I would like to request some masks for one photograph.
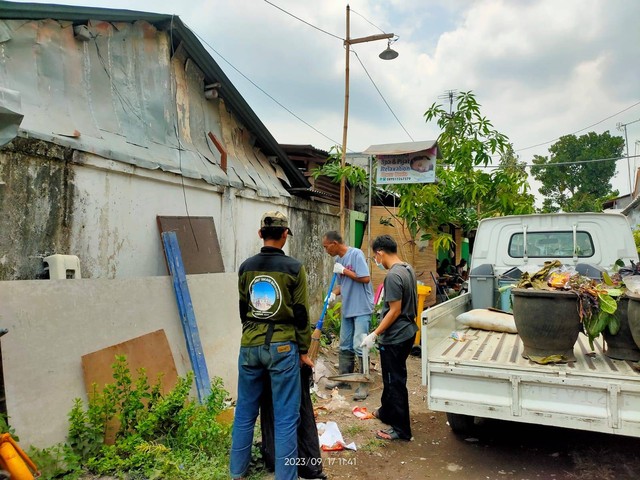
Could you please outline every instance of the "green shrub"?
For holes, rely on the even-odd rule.
[[[66,443],[42,450],[32,449],[29,454],[42,471],[42,480],[57,478],[76,479],[84,472],[130,479],[210,480],[227,477],[231,426],[217,419],[226,408],[228,395],[220,378],[212,379],[210,394],[201,405],[190,397],[194,377],[192,372],[178,379],[176,386],[163,396],[160,379],[151,387],[144,369],[138,370],[138,379],[134,382],[125,357],[119,355],[112,367],[114,383],[107,385],[99,392],[95,384],[87,406],[79,399],[75,399],[73,407],[69,414],[69,431]],[[107,427],[117,425],[114,445],[104,445]]]

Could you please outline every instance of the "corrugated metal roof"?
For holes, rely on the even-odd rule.
[[[255,189],[262,196],[288,195],[276,177],[285,173],[290,187],[309,188],[309,182],[289,160],[286,154],[192,32],[176,16],[133,11],[71,6],[15,3],[0,1],[0,44],[3,54],[0,58],[0,83],[5,87],[20,91],[25,118],[21,127],[31,136],[142,167],[180,173],[191,178],[201,178],[210,183]],[[209,131],[222,140],[229,153],[227,174],[220,168],[218,151],[207,137]],[[222,100],[206,101],[201,86],[220,82],[219,95]],[[74,38],[73,27],[85,24],[90,35],[89,41],[83,42]],[[267,158],[273,158],[277,164],[271,164]]]

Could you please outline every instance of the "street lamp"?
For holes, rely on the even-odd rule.
[[[341,157],[341,168],[343,172],[346,164],[347,135],[348,127],[349,97],[349,68],[350,46],[354,44],[386,39],[388,40],[387,48],[378,57],[384,60],[391,60],[397,57],[399,54],[390,48],[391,40],[395,35],[394,33],[373,35],[365,37],[350,38],[350,8],[348,4],[346,7],[346,36],[344,41],[345,51],[345,89],[344,112],[343,135]],[[345,196],[346,180],[343,174],[340,183],[340,229],[341,235],[344,240],[345,232]]]

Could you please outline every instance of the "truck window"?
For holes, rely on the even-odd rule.
[[[573,231],[554,231],[552,232],[528,232],[526,238],[526,246],[527,256],[532,258],[541,257],[552,257],[554,258],[573,257],[574,251]],[[577,256],[583,258],[594,256],[594,247],[592,239],[588,232],[578,231],[576,234],[575,252]],[[510,238],[508,251],[510,256],[514,258],[522,258],[524,255],[524,233],[515,233]]]

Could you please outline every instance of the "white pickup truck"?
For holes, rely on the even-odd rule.
[[[480,221],[472,253],[469,292],[425,310],[422,317],[422,381],[428,388],[427,402],[430,410],[446,412],[450,426],[457,433],[469,433],[477,418],[491,418],[640,437],[640,373],[634,369],[631,362],[611,359],[604,354],[602,336],[595,343],[595,352],[591,352],[586,335],[580,334],[574,350],[577,361],[564,364],[538,365],[522,357],[523,346],[519,335],[465,328],[455,322],[458,315],[473,308],[505,307],[497,288],[504,274],[520,266],[535,264],[542,266],[545,260],[561,260],[564,264],[611,271],[616,260],[620,259],[627,265],[639,261],[632,234],[626,216],[611,213],[513,215]],[[452,339],[452,332],[463,332],[465,341]]]

